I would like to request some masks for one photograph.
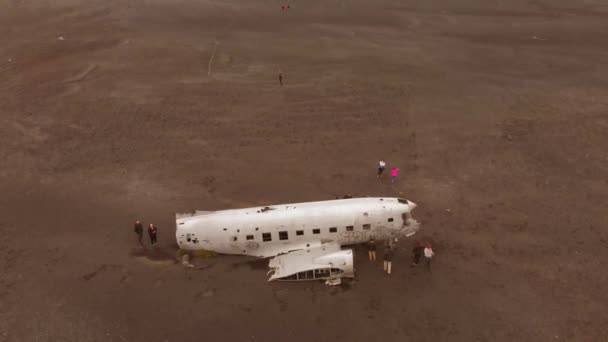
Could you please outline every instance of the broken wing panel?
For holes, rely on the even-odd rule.
[[[319,247],[310,249],[294,251],[286,254],[276,256],[269,261],[270,275],[269,281],[277,280],[296,281],[314,280],[347,277],[354,278],[353,255],[353,251],[349,249],[342,250],[338,244],[330,244]]]

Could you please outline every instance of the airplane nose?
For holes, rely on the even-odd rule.
[[[408,200],[408,205],[410,209],[411,210],[412,210],[417,207],[417,204],[414,203]]]

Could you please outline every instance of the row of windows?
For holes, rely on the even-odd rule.
[[[289,240],[288,231],[279,231],[279,240]],[[267,242],[272,241],[272,237],[271,233],[262,233],[262,241]],[[321,233],[321,228],[316,228],[312,230],[312,234],[316,235]],[[363,224],[362,227],[363,230],[370,230],[372,225],[368,224]],[[337,233],[339,228],[335,227],[330,227],[329,230],[330,233]],[[296,236],[304,236],[304,230],[296,230]],[[254,240],[254,236],[255,235],[251,234],[246,236],[246,240]],[[354,226],[346,226],[345,229],[347,231],[354,231]],[[393,222],[393,218],[389,218],[388,221]],[[234,238],[233,236],[233,241],[237,241],[236,235]]]

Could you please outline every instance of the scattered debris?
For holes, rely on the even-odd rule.
[[[211,72],[211,68],[213,59],[215,55],[219,42],[216,39],[213,50],[208,63],[208,76],[210,76]]]
[[[191,262],[190,264],[190,255],[188,254],[183,254],[181,260],[182,258],[182,265],[189,268],[194,268],[194,266]]]
[[[451,212],[451,209],[450,210],[449,208],[444,210],[449,213]]]
[[[7,60],[8,62],[12,62],[12,58],[8,58]]]
[[[339,277],[335,277],[337,278],[333,278],[327,279],[328,280],[324,283],[327,285],[333,286],[340,285],[341,283],[341,278]]]
[[[60,36],[59,35],[58,40],[62,41],[66,39],[62,36]]]

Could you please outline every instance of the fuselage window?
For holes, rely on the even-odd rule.
[[[330,273],[328,268],[324,268],[322,269],[316,269],[315,272],[316,277],[322,277],[330,275],[328,274]]]
[[[313,234],[320,234],[320,229],[313,229]]]
[[[336,233],[337,231],[337,227],[330,227],[329,230],[330,233]]]
[[[287,240],[288,238],[288,232],[286,231],[280,231],[279,234],[279,239],[282,240]]]
[[[387,222],[388,220],[388,222],[392,222],[395,220],[392,218],[388,218]]]
[[[304,231],[302,230],[297,230],[296,233],[297,236],[301,236],[304,235]]]
[[[371,229],[371,225],[369,224],[363,224],[363,228],[364,230],[368,230]]]
[[[343,271],[342,269],[335,268],[331,268],[330,271],[332,275],[340,274],[344,272]]]
[[[263,241],[266,242],[270,241],[272,240],[271,235],[271,233],[263,233],[262,236]]]
[[[353,231],[354,230],[354,226],[346,226],[346,231]]]
[[[246,235],[246,240],[253,240],[254,239],[254,235]]]

